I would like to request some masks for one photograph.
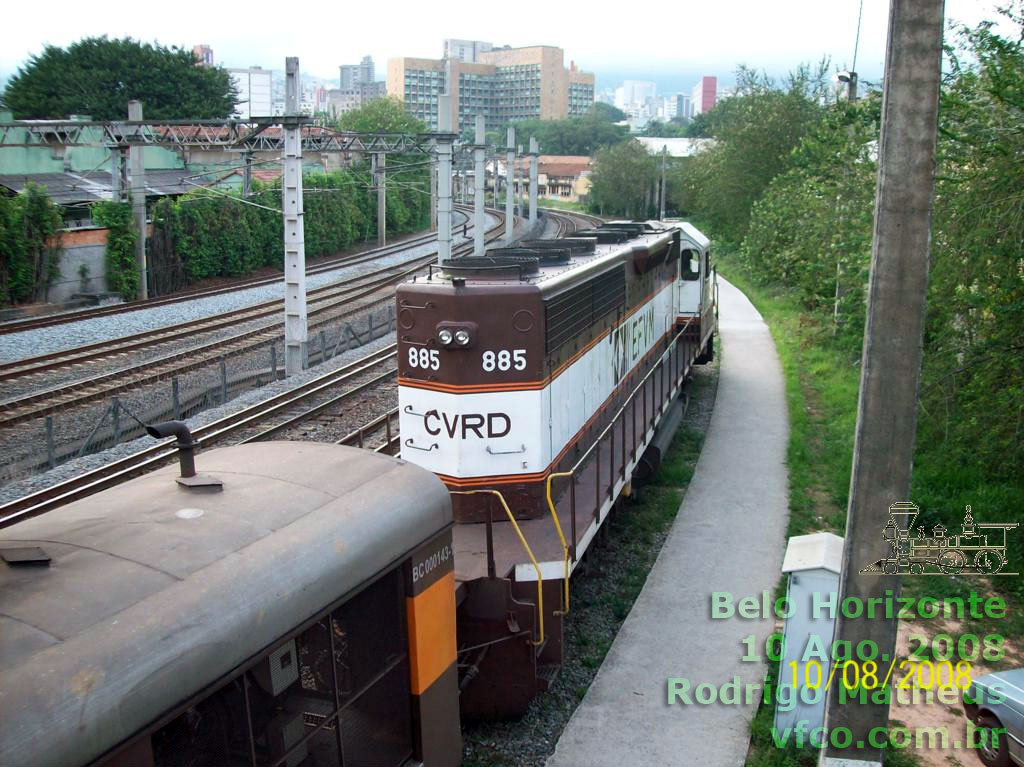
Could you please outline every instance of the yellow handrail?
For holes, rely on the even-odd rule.
[[[531,643],[537,646],[544,645],[544,629],[543,582],[541,569],[514,516],[508,506],[501,492],[493,489],[483,489],[468,491],[449,491],[453,495],[491,494],[497,497],[501,503],[503,508],[530,560],[535,570],[537,577],[537,590],[539,625],[539,638]]]
[[[573,477],[573,471],[567,472],[557,472],[549,474],[546,481],[546,497],[555,527],[563,548],[564,570],[564,610],[555,612],[558,615],[568,615],[570,607],[569,586],[569,548],[560,523],[552,496],[552,480],[557,477]]]

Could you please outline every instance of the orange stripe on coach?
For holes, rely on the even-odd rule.
[[[452,569],[415,597],[406,597],[406,608],[409,637],[409,648],[411,692],[415,695],[421,695],[449,668],[457,661],[455,628],[456,622],[455,587],[455,575]]]

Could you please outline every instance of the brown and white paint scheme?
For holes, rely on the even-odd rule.
[[[400,431],[402,435],[402,458],[435,472],[452,489],[500,489],[515,514],[524,519],[548,514],[543,487],[548,473],[569,467],[599,432],[604,414],[611,414],[628,392],[625,384],[646,373],[660,355],[681,319],[699,315],[707,301],[705,279],[685,281],[679,254],[707,253],[708,240],[687,223],[614,245],[598,245],[593,255],[574,258],[570,264],[544,268],[529,280],[468,278],[460,284],[441,276],[405,284],[397,290]],[[625,304],[553,349],[545,349],[545,301],[616,269],[625,271]],[[455,496],[456,521],[482,521],[489,505],[487,496]],[[443,346],[436,338],[441,327],[469,330],[471,340],[467,347]],[[699,258],[702,278],[706,259]]]

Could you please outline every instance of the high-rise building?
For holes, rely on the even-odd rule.
[[[340,90],[347,91],[352,91],[357,89],[359,85],[364,84],[373,83],[375,79],[375,66],[372,58],[368,55],[363,57],[359,64],[343,65],[339,66],[340,84]]]
[[[594,103],[594,75],[579,70],[572,61],[566,69],[563,49],[550,46],[533,46],[520,48],[503,47],[477,53],[477,62],[467,62],[456,58],[442,59],[395,58],[388,63],[387,94],[403,101],[407,112],[425,122],[431,130],[436,130],[438,94],[443,93],[448,83],[449,70],[452,80],[452,123],[459,132],[471,130],[477,114],[484,114],[488,130],[496,129],[510,122],[527,119],[557,119],[586,113]]]
[[[339,66],[340,88],[330,90],[322,111],[338,115],[360,107],[370,100],[384,96],[386,92],[385,81],[375,81],[375,66],[372,58],[366,55],[359,64]]]
[[[267,116],[272,114],[272,78],[270,70],[265,70],[260,67],[228,68],[227,70],[238,93],[238,101],[235,108],[234,118],[247,120],[254,116]]]
[[[445,39],[443,47],[443,58],[457,59],[457,60],[469,63],[474,63],[479,61],[479,54],[493,50],[493,44],[489,42],[469,40],[453,39]]]
[[[717,77],[713,76],[704,76],[694,87],[691,92],[692,110],[693,114],[702,114],[708,112],[716,104],[717,84]]]
[[[690,97],[682,93],[677,93],[663,98],[662,103],[661,116],[666,120],[671,120],[677,118],[690,118]]]
[[[626,80],[616,91],[615,97],[616,101],[615,106],[624,110],[645,106],[655,99],[657,90],[656,83],[647,81]]]
[[[203,66],[210,67],[214,66],[213,52],[211,47],[207,44],[200,44],[193,47],[193,53],[198,65]]]

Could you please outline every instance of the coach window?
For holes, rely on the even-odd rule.
[[[681,256],[681,279],[685,281],[695,281],[699,279],[699,255],[696,251],[690,250],[683,250]]]
[[[410,679],[405,614],[405,589],[400,569],[393,569],[303,630],[280,643],[257,664],[156,732],[152,740],[154,767],[332,767],[373,764],[382,767],[401,767],[413,756],[413,729],[410,704]]]

